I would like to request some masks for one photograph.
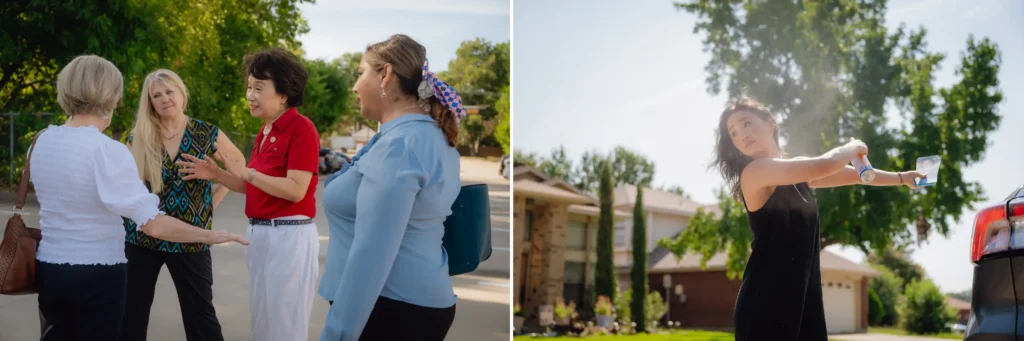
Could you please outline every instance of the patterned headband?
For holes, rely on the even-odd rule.
[[[425,60],[422,69],[422,80],[419,90],[419,97],[425,100],[431,96],[435,96],[445,105],[455,118],[458,124],[467,114],[462,104],[462,100],[453,87],[437,78],[435,74],[429,71],[427,58]]]

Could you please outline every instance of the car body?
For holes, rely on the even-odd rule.
[[[1020,186],[1003,200],[980,210],[975,219],[971,248],[971,261],[974,265],[973,282],[970,317],[965,329],[964,340],[975,341],[1014,340],[1024,340],[1024,288],[1024,186]]]
[[[509,154],[502,155],[500,166],[499,174],[506,179],[510,179],[511,168],[511,158]]]
[[[321,148],[319,154],[319,173],[322,175],[331,174],[341,169],[344,164],[351,163],[351,158],[343,153],[334,151],[327,148]]]

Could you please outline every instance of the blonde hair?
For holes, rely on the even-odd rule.
[[[121,73],[113,63],[101,57],[94,55],[83,55],[75,58],[62,69],[58,76],[56,84],[57,100],[60,106],[69,117],[82,113],[88,113],[97,115],[105,119],[109,119],[119,103],[123,94],[123,78]]]
[[[162,177],[163,157],[163,147],[162,143],[164,127],[158,116],[157,112],[151,103],[150,94],[151,88],[157,81],[182,93],[183,100],[181,104],[183,113],[188,103],[188,92],[181,78],[175,72],[165,69],[159,69],[146,76],[141,92],[138,109],[134,125],[130,133],[132,137],[130,148],[138,168],[141,180],[148,183],[152,193],[161,193],[164,185]]]
[[[454,147],[457,142],[459,130],[458,123],[445,106],[435,95],[425,100],[418,98],[418,88],[422,80],[422,71],[426,56],[426,48],[407,35],[397,34],[391,36],[387,40],[369,45],[364,54],[364,58],[370,66],[379,72],[383,71],[385,64],[391,64],[393,72],[398,78],[400,92],[418,99],[420,105],[437,122],[450,146]]]

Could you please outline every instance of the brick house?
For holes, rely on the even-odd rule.
[[[665,318],[680,322],[685,327],[720,329],[732,329],[733,309],[740,285],[739,280],[729,280],[725,273],[726,253],[717,254],[710,259],[705,270],[700,270],[700,256],[688,255],[679,263],[668,250],[657,246],[657,241],[663,238],[673,238],[683,231],[699,208],[715,214],[721,213],[716,204],[702,204],[675,193],[645,188],[643,201],[646,214],[649,285],[651,291],[658,291],[669,303],[669,310]],[[867,283],[870,278],[878,276],[878,272],[866,266],[854,263],[828,251],[821,251],[822,283],[828,329],[830,333],[844,333],[867,332]],[[623,290],[629,289],[632,258],[631,244],[632,220],[628,219],[616,225],[616,262],[619,286]],[[615,207],[621,210],[634,208],[637,189],[634,185],[621,185],[615,191]],[[664,284],[666,274],[671,281],[667,293]]]
[[[522,311],[535,314],[539,306],[554,303],[557,297],[562,297],[566,302],[573,301],[580,305],[589,301],[588,289],[593,282],[595,265],[597,260],[596,239],[599,212],[598,199],[581,191],[559,178],[551,177],[530,166],[516,166],[513,171],[513,194],[514,198],[513,227],[513,277],[514,303],[519,304]],[[617,221],[626,220],[631,214],[617,210],[613,218]]]
[[[679,322],[685,327],[732,329],[734,305],[740,286],[740,279],[730,280],[726,275],[727,254],[723,253],[716,254],[708,261],[703,271],[700,266],[700,255],[690,254],[679,261],[666,249],[660,248],[651,254],[649,273],[649,283],[652,291],[658,290],[669,303],[668,319]],[[878,272],[867,266],[855,263],[827,250],[822,250],[821,256],[822,288],[828,334],[865,333],[868,327],[868,283],[870,278],[878,276]],[[665,276],[669,276],[669,289],[664,286]]]
[[[956,323],[962,324],[966,325],[969,321],[971,308],[971,303],[951,296],[946,296],[947,305],[952,308],[957,312],[956,317]]]

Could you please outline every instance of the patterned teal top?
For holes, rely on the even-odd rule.
[[[182,181],[176,161],[186,161],[181,155],[185,153],[198,157],[215,154],[216,150],[215,144],[219,131],[216,126],[196,119],[190,119],[180,143],[178,155],[172,160],[164,150],[163,174],[164,190],[158,194],[160,198],[159,209],[170,216],[192,225],[211,230],[213,209],[211,181],[205,180]],[[209,245],[201,243],[181,243],[162,240],[152,237],[137,229],[134,221],[124,217],[124,225],[126,232],[125,242],[138,246],[164,252],[200,252],[209,250]],[[128,136],[128,142],[132,142],[132,136]],[[147,181],[146,186],[151,187]]]

